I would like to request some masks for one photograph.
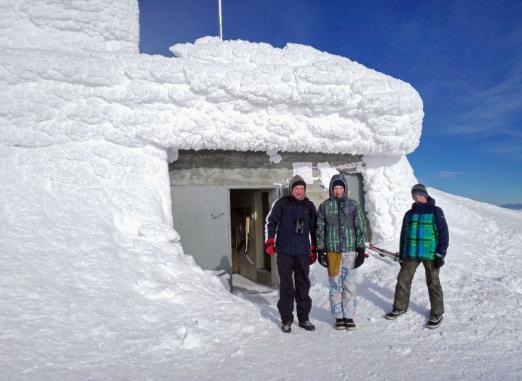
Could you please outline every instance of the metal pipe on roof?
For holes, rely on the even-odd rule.
[[[218,11],[219,29],[219,35],[222,42],[223,40],[223,36],[222,19],[222,4],[221,0],[218,0]]]

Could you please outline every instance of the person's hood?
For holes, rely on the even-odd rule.
[[[337,174],[333,176],[332,177],[330,181],[329,190],[330,199],[333,200],[339,200],[334,196],[333,191],[333,185],[336,180],[340,180],[344,183],[345,191],[343,195],[340,200],[340,201],[344,201],[347,199],[348,189],[348,184],[346,179],[344,175],[342,174]]]
[[[304,183],[305,189],[306,191],[306,183],[302,177],[298,175],[294,175],[289,184],[289,190],[291,194],[293,187],[293,186],[296,182],[300,182]]]
[[[305,199],[306,197],[306,183],[302,177],[298,175],[294,175],[289,184],[289,196],[293,198],[294,198],[292,194],[292,190],[295,183],[299,183],[298,182],[303,184],[305,188]]]

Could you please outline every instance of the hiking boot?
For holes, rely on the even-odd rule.
[[[282,332],[286,333],[290,333],[291,331],[291,327],[292,323],[283,323],[281,327]]]
[[[443,317],[442,315],[436,316],[438,315],[432,315],[429,320],[426,327],[430,329],[433,329],[439,327],[442,321]]]
[[[299,322],[299,327],[300,327],[308,331],[313,331],[315,330],[315,326],[308,320],[301,322]]]
[[[385,315],[385,318],[389,320],[394,320],[398,318],[398,317],[406,312],[406,310],[398,310],[394,308],[392,311]]]
[[[357,327],[356,326],[353,319],[344,318],[344,323],[346,331],[347,330],[353,330]]]
[[[344,330],[345,328],[345,323],[344,319],[340,318],[341,319],[336,319],[335,325],[335,329],[338,330]]]

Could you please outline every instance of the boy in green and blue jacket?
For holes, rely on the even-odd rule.
[[[421,261],[425,269],[427,283],[431,306],[431,313],[427,328],[435,328],[440,325],[444,311],[443,300],[443,294],[439,278],[440,267],[443,266],[449,240],[448,228],[442,208],[435,206],[435,200],[429,196],[425,186],[417,183],[412,189],[412,196],[415,201],[410,210],[405,214],[402,225],[400,240],[400,254],[401,268],[398,275],[394,301],[393,310],[386,315],[387,319],[394,320],[408,309],[412,279]]]

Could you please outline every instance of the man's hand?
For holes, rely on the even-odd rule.
[[[311,244],[309,256],[310,264],[311,265],[315,263],[317,259],[317,255],[315,246]]]
[[[274,238],[268,238],[265,242],[265,250],[268,255],[272,255],[276,254],[275,246],[275,242]]]

